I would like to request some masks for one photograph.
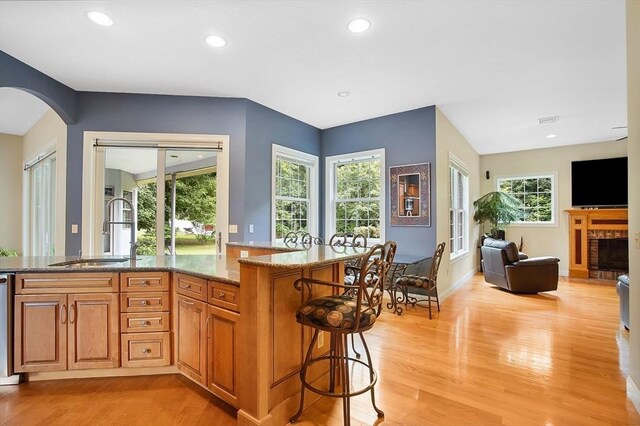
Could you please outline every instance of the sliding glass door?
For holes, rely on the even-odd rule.
[[[96,152],[96,197],[102,196],[100,218],[104,226],[99,230],[94,230],[96,240],[100,240],[102,254],[129,255],[132,226],[140,255],[191,254],[215,254],[220,252],[216,211],[218,206],[217,194],[218,180],[217,149],[202,149],[175,147],[161,148],[151,145],[111,146],[107,143],[101,144],[99,140]]]
[[[26,253],[31,256],[51,256],[55,254],[56,196],[56,161],[55,152],[25,167],[26,176],[28,180],[28,194],[29,224],[27,228],[29,233],[28,243],[29,245],[26,249]]]

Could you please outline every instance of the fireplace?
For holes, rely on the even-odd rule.
[[[588,263],[591,278],[614,279],[621,273],[627,273],[629,264],[628,255],[628,238],[607,238],[595,239],[589,239],[589,259]]]

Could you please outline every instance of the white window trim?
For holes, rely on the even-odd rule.
[[[102,212],[104,208],[104,179],[99,171],[104,169],[104,156],[99,153],[100,147],[93,147],[96,139],[120,140],[124,144],[133,141],[141,144],[146,142],[164,149],[158,149],[158,166],[157,173],[161,176],[160,172],[164,173],[165,150],[174,146],[194,148],[203,147],[207,149],[217,144],[223,148],[217,155],[217,185],[216,194],[217,204],[216,221],[217,243],[217,253],[222,254],[228,240],[229,204],[229,175],[230,139],[227,135],[186,134],[85,131],[83,135],[83,200],[89,200],[82,203],[82,255],[92,255],[101,253],[102,248],[100,236],[102,227]],[[157,198],[164,203],[164,185],[158,185]],[[158,206],[158,215],[156,220],[164,223],[164,206]],[[157,225],[157,240],[164,234],[164,226]],[[162,240],[158,247],[163,246],[164,238]]]
[[[552,177],[552,207],[552,222],[513,222],[507,226],[511,228],[520,227],[558,227],[559,225],[557,218],[558,213],[557,210],[558,203],[557,184],[558,175],[554,171],[554,173],[519,174],[504,175],[495,176],[495,185],[496,191],[499,191],[499,181],[507,179],[522,179]]]
[[[460,171],[466,178],[467,185],[463,187],[463,198],[465,217],[465,226],[463,232],[463,238],[462,249],[454,253],[449,252],[450,254],[450,263],[454,263],[469,256],[470,252],[469,248],[470,240],[470,209],[471,203],[469,197],[470,197],[469,184],[469,170],[465,163],[463,162],[450,152],[449,155],[449,173],[451,172],[451,168],[453,167]],[[451,194],[449,194],[449,203],[451,199]],[[449,222],[446,226],[450,227]]]
[[[339,163],[353,162],[369,158],[376,157],[380,159],[381,170],[380,177],[380,186],[381,190],[380,197],[380,241],[368,239],[368,242],[381,242],[385,241],[386,216],[386,202],[387,204],[386,189],[387,173],[385,159],[385,148],[377,149],[350,153],[326,157],[325,164],[325,241],[328,241],[335,232],[336,227],[334,214],[335,208],[335,194],[333,188],[335,188],[335,165]]]
[[[319,203],[318,189],[319,185],[319,160],[318,156],[275,144],[272,144],[272,181],[271,204],[271,241],[277,241],[276,236],[276,161],[278,157],[289,159],[295,162],[304,162],[310,164],[309,187],[309,194],[310,200],[309,211],[309,216],[307,219],[308,227],[308,231],[312,236],[317,237],[318,233],[319,219],[318,221]]]

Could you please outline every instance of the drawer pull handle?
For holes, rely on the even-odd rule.
[[[194,302],[193,302],[186,300],[183,299],[182,302],[187,305],[194,305]]]
[[[225,293],[221,292],[219,294],[219,298],[221,299],[225,299]]]
[[[142,300],[141,303],[141,305],[147,305],[148,303],[148,301],[144,300]]]
[[[142,350],[142,353],[145,354],[151,353],[151,349],[146,348]]]
[[[191,289],[191,285],[190,284],[186,284],[185,287],[185,289]]]
[[[150,285],[150,282],[145,280],[146,281],[142,281],[141,285],[143,286],[147,286]]]
[[[149,326],[150,324],[150,322],[148,321],[141,321],[141,325],[144,326]]]

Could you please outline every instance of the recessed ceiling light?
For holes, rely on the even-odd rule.
[[[363,32],[369,29],[371,25],[369,21],[363,18],[357,18],[359,19],[355,19],[348,24],[348,28],[351,32],[358,33]]]
[[[114,22],[110,17],[100,12],[95,11],[91,11],[87,13],[87,17],[92,21],[97,24],[103,26],[111,26],[115,23]]]
[[[346,91],[342,91],[337,93],[337,95],[340,97],[346,97],[350,95],[350,92]]]
[[[223,38],[219,36],[215,35],[210,35],[205,38],[206,43],[213,47],[222,47],[226,45],[226,40]]]
[[[549,134],[545,137],[550,138],[554,138],[558,135],[553,134]]]

